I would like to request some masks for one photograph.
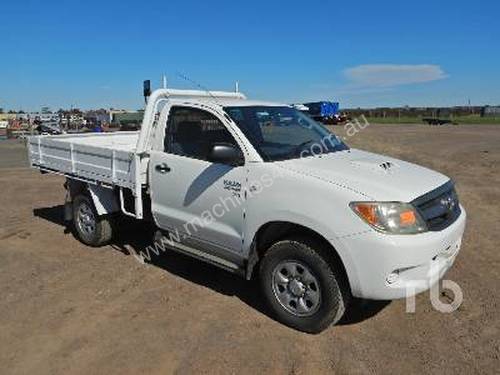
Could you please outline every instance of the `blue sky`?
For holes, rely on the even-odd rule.
[[[500,5],[498,1],[351,1],[292,1],[282,2],[260,1],[217,1],[195,2],[190,0],[132,1],[6,1],[0,7],[0,107],[32,110],[46,104],[53,109],[75,105],[81,108],[101,107],[140,108],[142,104],[141,91],[142,80],[148,78],[159,86],[161,74],[166,73],[169,87],[193,88],[180,74],[210,89],[232,89],[237,79],[242,91],[252,98],[290,102],[326,99],[339,100],[343,107],[363,107],[407,105],[462,105],[470,99],[473,104],[500,104]]]

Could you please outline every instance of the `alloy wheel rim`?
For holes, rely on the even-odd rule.
[[[321,294],[320,285],[317,278],[307,265],[294,260],[286,260],[279,263],[274,269],[272,275],[272,288],[275,297],[282,307],[293,315],[303,317],[312,315],[319,309],[321,302]]]
[[[77,221],[80,231],[86,235],[90,235],[94,233],[96,227],[96,223],[95,216],[92,210],[88,204],[83,203],[78,207],[77,217]]]

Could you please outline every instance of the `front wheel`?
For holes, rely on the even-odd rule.
[[[344,314],[350,294],[349,289],[342,275],[332,262],[327,261],[329,249],[323,249],[321,245],[304,238],[294,238],[280,241],[271,246],[262,260],[260,267],[260,274],[261,288],[270,308],[277,320],[293,328],[310,333],[317,333],[338,322]]]
[[[112,235],[112,227],[111,218],[106,216],[98,216],[98,215],[93,203],[89,197],[85,195],[78,195],[73,201],[73,216],[74,228],[77,236],[84,244],[95,247],[103,246],[111,241]]]

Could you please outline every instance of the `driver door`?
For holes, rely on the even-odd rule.
[[[242,248],[244,211],[245,205],[243,193],[247,174],[245,167],[208,162],[208,153],[213,143],[230,143],[239,147],[234,138],[223,123],[215,114],[199,108],[183,106],[173,106],[170,110],[166,126],[163,150],[152,151],[150,157],[149,179],[151,187],[152,212],[158,226],[165,230],[174,231],[182,237],[182,244],[199,249],[210,250],[222,258],[229,253],[240,253]]]

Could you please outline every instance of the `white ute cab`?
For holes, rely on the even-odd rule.
[[[161,89],[154,92],[149,98],[140,132],[127,132],[29,137],[30,164],[41,171],[65,175],[67,179],[66,217],[73,220],[76,234],[82,242],[92,246],[102,246],[112,239],[115,217],[120,213],[142,220],[151,220],[158,229],[155,240],[173,250],[187,254],[248,278],[258,277],[263,295],[276,319],[294,328],[308,332],[319,332],[341,319],[352,296],[369,299],[395,299],[407,297],[428,289],[450,268],[459,251],[467,214],[459,203],[452,180],[440,173],[403,161],[350,148],[325,128],[289,105],[248,100],[240,93]]]

